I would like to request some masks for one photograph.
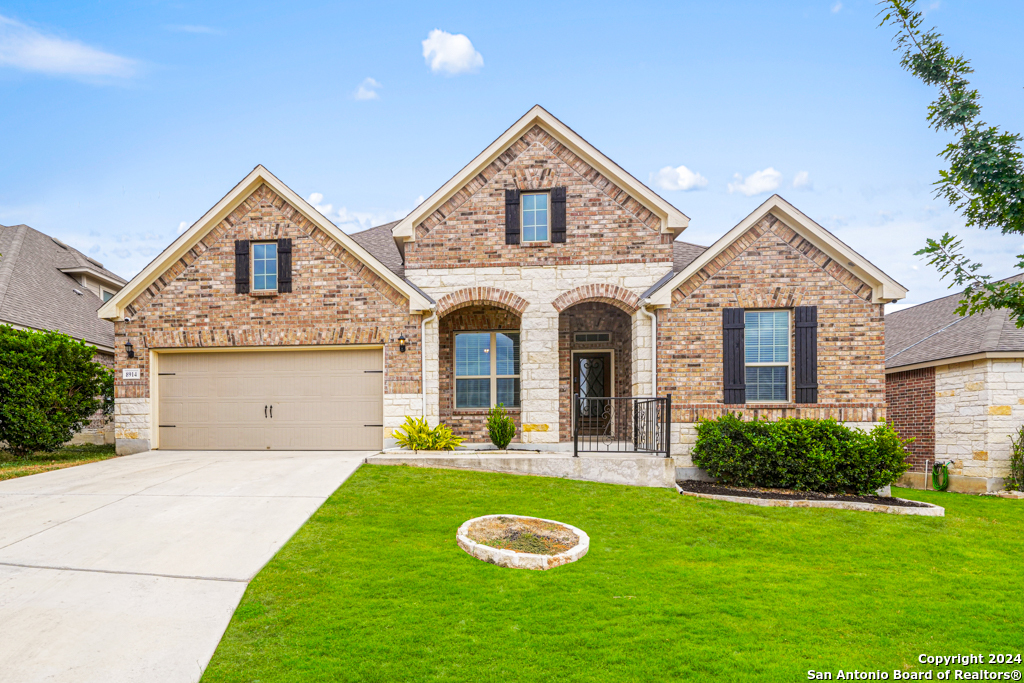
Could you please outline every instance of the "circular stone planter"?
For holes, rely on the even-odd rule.
[[[578,560],[589,551],[589,535],[576,527],[556,521],[516,515],[488,515],[466,521],[457,531],[457,541],[460,548],[478,559],[503,567],[545,570]],[[531,552],[512,548],[529,548],[533,546],[548,546],[544,552]],[[513,547],[494,547],[502,545]]]

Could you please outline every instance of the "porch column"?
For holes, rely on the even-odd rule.
[[[631,368],[632,396],[651,396],[655,394],[652,384],[653,353],[651,319],[639,308],[631,317],[632,331],[632,361]]]
[[[439,333],[440,319],[435,315],[433,319],[425,323],[422,343],[425,357],[425,364],[422,389],[426,392],[426,417],[429,424],[434,425],[440,421],[439,412]]]
[[[557,443],[559,439],[559,399],[558,312],[550,305],[535,303],[526,309],[521,318],[521,364],[520,368],[521,384],[521,439],[523,443]]]

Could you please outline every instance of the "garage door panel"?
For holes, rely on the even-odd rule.
[[[160,425],[168,425],[160,428],[160,447],[171,449],[292,449],[296,450],[375,449],[382,446],[383,428],[365,426],[383,423],[383,377],[380,371],[384,358],[380,349],[363,350],[176,353],[161,354],[159,362]]]

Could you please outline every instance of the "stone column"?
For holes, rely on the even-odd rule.
[[[632,385],[632,396],[651,396],[654,392],[652,385],[652,355],[651,319],[641,310],[637,310],[632,316],[632,354],[631,363]]]
[[[521,399],[522,443],[557,443],[559,439],[559,406],[558,313],[551,305],[533,304],[527,308],[521,319]]]
[[[429,424],[434,425],[439,421],[439,333],[440,319],[435,315],[425,326],[423,342],[426,360],[425,367],[425,375],[422,379],[426,392],[426,416]]]

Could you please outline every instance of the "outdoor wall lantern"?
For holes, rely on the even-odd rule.
[[[125,341],[125,350],[128,358],[135,358],[134,349],[133,344],[129,341]]]
[[[406,344],[407,340],[404,334],[405,333],[401,333],[398,339],[399,347],[399,351],[404,353],[406,350]]]

